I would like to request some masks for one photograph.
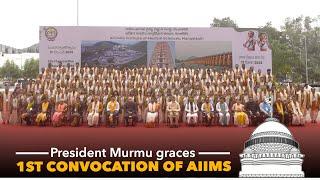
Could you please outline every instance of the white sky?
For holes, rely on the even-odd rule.
[[[220,18],[229,16],[237,22],[240,27],[256,27],[263,26],[266,22],[270,21],[278,28],[282,25],[286,17],[296,17],[301,15],[314,17],[320,15],[320,0],[224,0],[126,0],[79,0],[79,24],[82,26],[160,26],[183,27],[209,27],[214,17]],[[19,48],[23,48],[38,42],[38,36],[39,26],[56,25],[66,25],[71,26],[76,25],[76,4],[77,0],[0,0],[0,44],[4,44]]]

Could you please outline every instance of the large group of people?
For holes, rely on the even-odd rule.
[[[214,125],[225,126],[233,125],[243,127],[251,125],[256,126],[263,122],[265,118],[272,116],[278,118],[280,122],[286,125],[304,125],[309,117],[312,123],[316,123],[320,105],[320,95],[313,88],[292,83],[284,85],[276,83],[270,70],[263,74],[260,70],[255,71],[253,67],[247,68],[243,65],[221,71],[208,68],[163,68],[153,67],[125,68],[80,66],[79,64],[53,67],[49,64],[47,68],[43,69],[37,78],[17,87],[11,93],[7,88],[0,96],[0,119],[3,123],[27,125],[37,125],[42,126],[51,125],[56,127],[63,126],[78,126],[86,124],[90,127],[95,127],[103,125],[114,127],[121,125],[134,126],[138,123],[143,124],[147,127],[155,127],[162,123],[174,128],[182,124],[190,126],[210,126]],[[270,98],[272,102],[270,107]]]

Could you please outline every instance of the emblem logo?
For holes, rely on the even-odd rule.
[[[45,35],[48,41],[54,41],[58,34],[57,29],[53,27],[47,27],[49,28],[45,28]]]

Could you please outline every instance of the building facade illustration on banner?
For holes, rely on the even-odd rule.
[[[187,60],[183,63],[185,64],[199,64],[213,66],[219,66],[228,67],[232,67],[232,53],[230,52],[226,53],[225,53],[208,56],[192,58],[193,59]]]
[[[98,65],[99,66],[108,66],[112,65],[116,66],[120,65],[139,64],[146,64],[146,59],[147,51],[146,53],[147,43],[144,41],[81,41],[81,64],[86,64],[90,66]]]
[[[151,49],[151,56],[149,61],[148,66],[155,67],[166,68],[173,68],[175,65],[174,61],[175,57],[171,56],[173,55],[172,51],[174,44],[174,42],[154,42],[155,43],[155,44],[152,51]],[[154,43],[153,42],[149,42],[149,44],[152,43]]]
[[[304,177],[304,173],[302,170],[302,166],[304,155],[300,151],[298,142],[294,138],[289,130],[275,118],[267,118],[265,122],[258,126],[252,134],[249,140],[245,142],[243,153],[240,154],[241,170],[239,173],[239,177],[247,178],[258,177]]]

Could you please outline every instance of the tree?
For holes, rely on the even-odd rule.
[[[1,78],[17,79],[18,78],[21,76],[21,71],[18,66],[18,65],[15,64],[14,61],[10,60],[6,60],[6,61],[0,69],[0,74]]]
[[[213,24],[212,22],[211,27],[229,27],[238,28],[238,26],[234,20],[233,21],[230,17],[226,17],[221,19],[215,18],[214,17]]]
[[[36,78],[39,73],[39,60],[37,59],[32,59],[34,58],[30,59],[29,59],[25,61],[22,72],[24,78]]]

